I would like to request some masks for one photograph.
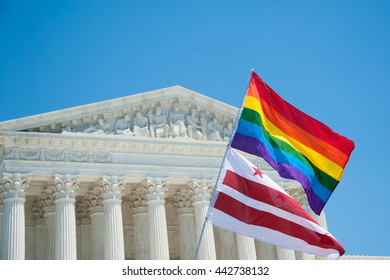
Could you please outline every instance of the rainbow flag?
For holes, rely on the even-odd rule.
[[[341,179],[346,164],[354,147],[354,142],[334,132],[327,126],[302,112],[284,100],[263,81],[256,73],[252,72],[251,78],[244,103],[235,133],[232,138],[231,147],[262,157],[283,177],[296,180],[301,183],[306,193],[310,207],[318,216]]]

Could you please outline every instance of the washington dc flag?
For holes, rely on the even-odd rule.
[[[290,196],[278,185],[254,165],[232,148],[228,146],[225,158],[212,200],[206,217],[207,221],[219,227],[282,247],[335,259],[339,258],[345,251],[341,244],[328,232],[324,229]]]
[[[232,136],[231,147],[262,157],[283,177],[296,180],[303,186],[310,206],[318,216],[339,182],[354,146],[354,142],[336,133],[324,124],[302,112],[284,100],[263,81],[257,74],[253,71],[241,113],[234,136]]]

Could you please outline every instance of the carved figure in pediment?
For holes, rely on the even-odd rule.
[[[163,138],[167,138],[169,135],[169,126],[167,122],[167,118],[166,114],[163,114],[160,106],[156,106],[155,111],[156,111],[154,115],[150,112],[149,111],[148,115],[150,130],[150,134],[152,137]]]
[[[227,125],[223,130],[223,135],[222,135],[224,140],[226,141],[229,140],[233,131],[233,124],[230,120],[227,124]]]
[[[125,114],[123,118],[117,120],[114,127],[115,131],[116,134],[125,135],[133,135],[133,133],[130,128],[131,127],[130,116],[127,114]]]
[[[109,124],[105,122],[103,118],[98,118],[98,123],[95,125],[91,125],[91,124],[83,131],[84,133],[103,134],[107,134],[111,132],[111,128]]]
[[[73,131],[69,123],[67,123],[62,129],[62,133],[74,132],[74,129]]]
[[[207,140],[207,119],[204,114],[201,114],[200,120],[200,124],[201,128],[202,138],[203,140]]]
[[[220,134],[218,130],[218,122],[216,118],[214,118],[209,122],[207,126],[208,132],[208,138],[211,140],[216,141],[220,141],[221,139]]]
[[[196,116],[197,112],[196,108],[191,108],[191,114],[187,115],[186,117],[187,127],[187,131],[188,137],[193,138],[191,139],[201,140],[202,138],[202,131],[201,133],[202,127],[200,121],[200,119]]]
[[[177,137],[181,137],[188,138],[185,123],[185,117],[183,113],[179,111],[179,103],[175,102],[173,105],[173,109],[169,114],[170,130],[169,135],[174,138]]]
[[[141,112],[137,110],[136,115],[133,120],[133,132],[135,136],[145,137],[149,137],[150,135],[148,125],[148,120],[146,116],[143,116]]]

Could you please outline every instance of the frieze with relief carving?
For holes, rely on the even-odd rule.
[[[175,138],[201,140],[222,141],[228,141],[232,133],[234,120],[230,117],[222,116],[210,111],[206,108],[199,108],[191,104],[176,100],[170,103],[162,102],[159,104],[147,105],[149,104],[126,110],[119,116],[112,114],[104,114],[96,116],[87,123],[83,123],[83,121],[70,121],[61,123],[62,129],[60,132],[64,134],[75,133],[83,133],[107,135],[119,135],[131,137]]]
[[[10,160],[16,160],[39,161],[54,161],[79,162],[102,163],[111,163],[111,152],[97,152],[81,150],[70,150],[54,149],[28,148],[10,147],[6,147],[4,151],[3,159]]]

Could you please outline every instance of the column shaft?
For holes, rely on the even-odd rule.
[[[216,254],[214,237],[213,228],[210,223],[206,223],[204,229],[202,239],[199,248],[198,259],[203,260],[216,260]],[[207,212],[209,203],[208,201],[193,201],[195,217],[196,241],[201,237],[202,231],[203,226]]]
[[[45,260],[47,256],[46,252],[47,248],[47,230],[46,226],[43,221],[41,222],[36,224],[35,228],[36,232],[36,242],[35,246],[36,256],[36,260]]]
[[[103,260],[104,258],[104,229],[105,231],[104,222],[104,216],[103,211],[98,211],[100,212],[94,212],[90,214],[91,222],[91,259],[94,260]]]
[[[153,260],[169,260],[169,255],[168,238],[166,218],[165,205],[165,200],[148,200],[149,222],[149,230],[150,252],[150,258]]]
[[[56,259],[63,260],[77,260],[76,234],[76,228],[75,205],[75,199],[71,198],[61,198],[55,200],[56,208],[56,238],[55,245],[56,243],[55,253]]]
[[[4,227],[3,231],[2,254],[2,259],[9,260],[25,260],[25,222],[24,205],[25,199],[21,198],[15,197],[13,198],[4,199],[4,219],[3,223]]]
[[[143,207],[144,211],[134,210],[135,211],[133,215],[134,221],[134,236],[135,260],[150,260],[149,247],[149,215],[146,209]]]
[[[194,258],[196,246],[195,234],[194,215],[193,213],[180,213],[178,216],[179,233],[180,241],[180,256],[181,260],[191,260]]]
[[[81,259],[84,260],[90,260],[91,258],[91,225],[86,217],[81,223],[80,227],[81,233]]]
[[[241,260],[256,260],[256,251],[254,239],[240,234],[236,234],[237,247],[238,251],[238,258]]]
[[[105,232],[104,257],[107,260],[124,260],[125,257],[124,252],[124,242],[123,225],[122,218],[121,199],[107,199],[103,201],[105,221],[104,219]]]
[[[53,208],[52,211],[49,211],[44,214],[45,222],[47,230],[47,237],[46,254],[46,259],[49,260],[54,260],[55,258],[55,249],[56,229],[56,213]]]

